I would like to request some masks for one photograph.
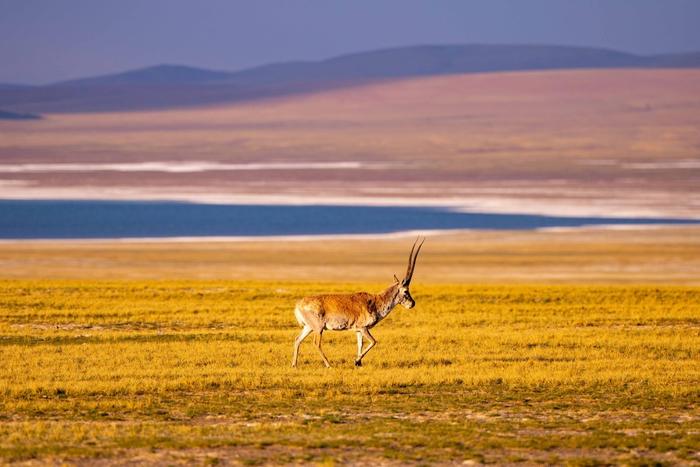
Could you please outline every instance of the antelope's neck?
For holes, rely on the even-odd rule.
[[[398,303],[398,288],[396,285],[392,285],[381,293],[376,295],[377,312],[382,319],[386,317]]]

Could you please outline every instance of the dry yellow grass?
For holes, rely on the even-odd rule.
[[[411,290],[418,306],[411,310],[397,309],[373,331],[379,342],[359,369],[353,366],[354,335],[326,332],[324,348],[335,368],[325,370],[309,341],[302,345],[299,370],[289,368],[293,338],[300,331],[293,316],[294,301],[306,294],[382,289],[393,273],[403,270],[410,239],[296,242],[153,243],[15,242],[0,245],[0,461],[192,464],[333,462],[398,464],[447,463],[700,463],[700,290],[697,285],[700,244],[697,228],[651,230],[546,232],[475,232],[428,238],[418,263]]]
[[[700,298],[698,288],[658,286],[462,286],[414,284],[415,310],[397,310],[373,332],[379,341],[360,370],[353,367],[354,335],[328,332],[325,347],[334,368],[326,370],[309,344],[303,345],[299,370],[289,368],[292,341],[298,330],[292,315],[293,302],[305,293],[379,288],[380,284],[337,285],[281,282],[42,281],[0,281],[0,459],[49,461],[168,462],[210,462],[279,463],[329,460],[371,463],[497,462],[604,463],[699,462]]]

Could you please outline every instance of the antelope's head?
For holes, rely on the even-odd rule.
[[[407,309],[412,309],[415,305],[415,301],[412,297],[409,290],[410,284],[413,274],[417,257],[422,246],[425,240],[425,238],[418,244],[418,238],[414,243],[409,257],[407,270],[404,279],[400,281],[395,275],[394,277],[398,290],[397,289],[398,304],[402,305]],[[419,246],[416,248],[416,244]]]

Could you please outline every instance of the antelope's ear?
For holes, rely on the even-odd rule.
[[[395,281],[395,283],[399,283],[400,282],[396,275],[394,273],[393,277]]]

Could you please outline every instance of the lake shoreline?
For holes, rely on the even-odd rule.
[[[8,241],[98,241],[147,242],[151,241],[182,242],[207,241],[218,242],[275,241],[310,241],[351,238],[365,239],[400,238],[421,235],[441,235],[459,231],[571,230],[592,227],[614,229],[700,224],[697,219],[551,216],[473,212],[435,206],[365,206],[316,204],[308,205],[245,205],[203,204],[182,202],[95,200],[0,200],[0,239]]]
[[[450,229],[428,230],[411,230],[383,233],[332,234],[286,235],[254,236],[187,236],[153,237],[74,238],[0,238],[1,245],[15,244],[118,244],[215,243],[270,243],[291,242],[295,243],[329,241],[389,241],[414,238],[418,236],[429,237],[443,237],[466,234],[508,232],[529,232],[538,233],[561,234],[592,231],[647,231],[667,229],[681,229],[691,227],[700,226],[700,224],[638,224],[630,225],[601,224],[573,227],[549,227],[530,229]]]
[[[472,188],[469,196],[448,192],[444,195],[422,196],[410,196],[404,193],[384,196],[380,195],[313,193],[285,193],[275,194],[246,192],[188,191],[189,187],[176,191],[162,187],[154,189],[126,187],[76,188],[30,186],[16,180],[0,180],[0,201],[79,201],[185,203],[211,205],[264,205],[305,206],[310,205],[333,206],[380,207],[423,207],[452,210],[467,213],[513,214],[565,217],[588,217],[633,218],[658,217],[672,219],[700,219],[695,209],[669,209],[653,204],[644,204],[637,198],[650,197],[650,193],[639,193],[631,200],[596,200],[585,190],[579,193],[571,186],[571,197],[542,197],[542,193],[530,193],[529,189],[523,188],[523,192],[515,196],[492,188]]]

